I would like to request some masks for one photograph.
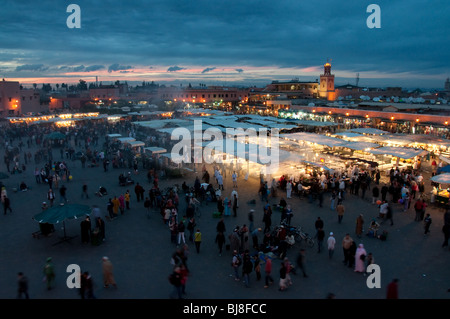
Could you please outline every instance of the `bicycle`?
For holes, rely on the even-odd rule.
[[[315,241],[309,234],[304,232],[301,227],[298,227],[294,232],[294,239],[300,243],[303,241],[307,244],[308,247],[312,247],[315,245]]]

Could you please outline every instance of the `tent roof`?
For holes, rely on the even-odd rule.
[[[41,223],[45,223],[56,224],[63,221],[67,219],[76,219],[85,216],[89,216],[91,212],[91,208],[87,205],[78,204],[72,203],[74,204],[56,205],[45,210],[35,215],[34,215],[33,219]]]
[[[442,173],[444,174],[439,174],[432,177],[431,176],[431,181],[442,184],[450,184],[450,173]]]
[[[160,147],[145,147],[144,150],[147,151],[151,152],[153,154],[159,154],[167,152],[168,151],[164,148]]]
[[[348,131],[352,132],[366,134],[379,135],[384,134],[388,134],[389,132],[381,130],[374,128],[354,128],[356,129],[351,129]]]
[[[145,145],[145,143],[141,141],[125,141],[124,143],[128,144],[132,147],[146,146]]]
[[[117,138],[117,140],[123,143],[126,143],[131,141],[135,141],[135,139],[131,137],[120,137],[122,138]]]
[[[292,140],[299,141],[304,141],[313,143],[321,145],[325,145],[330,147],[334,147],[345,146],[348,142],[338,138],[330,137],[323,135],[310,133],[298,132],[296,133],[280,134],[280,137]]]
[[[427,151],[422,149],[418,149],[402,147],[393,147],[385,146],[387,147],[382,147],[375,149],[370,150],[367,152],[377,155],[390,155],[396,157],[398,157],[404,159],[410,159],[415,157],[416,156],[421,156],[425,155],[429,152]]]

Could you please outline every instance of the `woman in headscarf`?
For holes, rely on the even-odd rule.
[[[365,249],[363,244],[361,243],[356,250],[355,257],[355,267],[354,271],[357,272],[364,273],[365,271],[365,259],[367,255],[367,253]]]

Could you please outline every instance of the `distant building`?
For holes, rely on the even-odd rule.
[[[21,89],[20,83],[16,81],[7,81],[3,79],[0,83],[0,117],[18,116],[24,113],[31,112],[38,112],[42,111],[40,101],[40,93],[32,89]]]
[[[216,86],[192,87],[183,87],[171,86],[169,87],[159,87],[157,95],[158,99],[165,101],[193,103],[202,103],[206,104],[217,103],[232,103],[247,102],[248,98],[249,90],[234,87]]]

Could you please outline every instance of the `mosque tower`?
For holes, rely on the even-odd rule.
[[[331,74],[331,64],[327,59],[327,63],[324,64],[324,73],[320,75],[319,93],[319,97],[321,98],[325,98],[330,101],[335,100],[335,93],[334,78],[334,74]]]

